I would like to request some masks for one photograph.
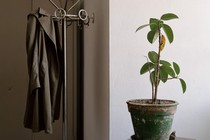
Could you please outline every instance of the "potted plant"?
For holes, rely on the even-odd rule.
[[[151,84],[152,94],[152,99],[141,99],[131,100],[127,101],[128,109],[131,115],[133,125],[135,134],[135,140],[169,140],[170,131],[173,120],[173,116],[176,110],[178,103],[172,100],[159,99],[157,98],[158,92],[158,88],[161,83],[165,83],[170,80],[176,79],[180,81],[183,92],[184,94],[186,90],[186,84],[184,80],[179,77],[180,72],[180,68],[178,64],[174,62],[171,63],[165,60],[161,59],[161,52],[164,50],[166,41],[167,39],[171,44],[174,39],[173,31],[171,27],[164,22],[174,19],[178,19],[178,16],[172,13],[168,13],[161,16],[160,19],[154,18],[150,18],[149,23],[141,26],[136,30],[136,32],[148,26],[150,29],[147,35],[147,39],[152,45],[157,39],[158,41],[157,51],[149,51],[148,54],[146,63],[141,67],[140,72],[141,75],[146,73],[149,74],[149,79]]]

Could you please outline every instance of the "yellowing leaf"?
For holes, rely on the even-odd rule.
[[[161,38],[160,50],[161,52],[164,48],[166,40],[164,35],[162,35]]]

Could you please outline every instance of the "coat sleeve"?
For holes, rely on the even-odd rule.
[[[38,35],[37,31],[38,32],[37,28],[40,26],[37,26],[38,22],[36,17],[32,15],[29,15],[28,18],[27,28],[26,37],[26,41],[27,59],[28,65],[29,83],[29,92],[31,92],[35,89],[40,88],[39,73],[39,47]]]
[[[26,32],[26,48],[27,54],[28,70],[29,78],[28,89],[28,93],[26,107],[24,119],[24,125],[27,129],[28,128],[32,129],[33,132],[38,132],[43,129],[44,129],[43,125],[40,125],[39,118],[40,116],[39,111],[40,113],[39,106],[39,94],[41,86],[40,87],[39,68],[39,42],[37,38],[38,36],[38,31],[37,20],[35,16],[33,15],[28,15],[27,29]]]

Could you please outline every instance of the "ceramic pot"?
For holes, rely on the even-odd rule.
[[[128,109],[131,115],[136,140],[169,140],[170,133],[174,115],[176,111],[178,103],[176,101],[168,100],[157,100],[156,104],[152,104],[152,100],[148,99],[141,99],[137,100],[133,100],[127,101]]]

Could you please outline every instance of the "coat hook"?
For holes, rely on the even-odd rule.
[[[81,9],[78,14],[79,18],[83,21],[87,20],[88,16],[88,14],[86,10],[82,9]]]
[[[84,20],[80,19],[83,21],[83,25],[89,26],[90,20],[91,22],[91,19],[93,24],[95,20],[95,15],[96,14],[92,13],[92,16],[87,16],[86,20]]]
[[[60,8],[56,9],[56,10],[54,14],[55,17],[59,19],[62,19],[66,17],[66,12],[63,8]]]

